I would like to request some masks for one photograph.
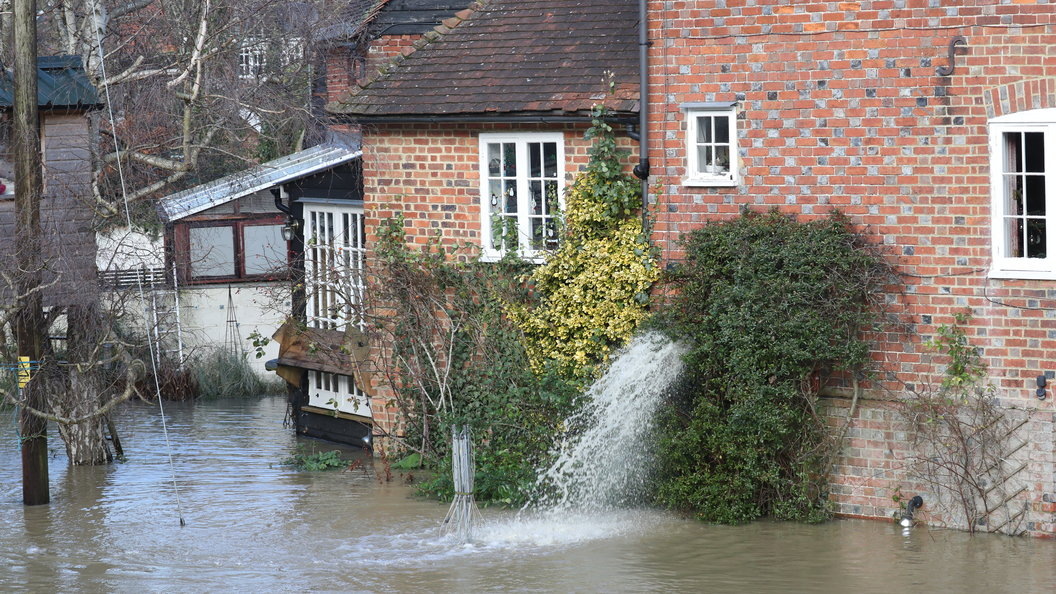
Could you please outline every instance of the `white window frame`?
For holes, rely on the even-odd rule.
[[[239,78],[244,79],[255,79],[263,76],[268,66],[268,42],[266,39],[257,37],[248,37],[242,41],[239,47],[238,62],[238,70]]]
[[[736,105],[729,103],[688,103],[681,106],[686,119],[685,142],[686,170],[682,182],[684,186],[697,187],[731,187],[739,184],[739,161],[737,137],[737,116]],[[728,142],[712,142],[704,144],[697,143],[699,117],[726,118],[728,122]],[[710,146],[717,147],[727,146],[728,162],[726,171],[716,170],[712,172],[701,171],[698,146]]]
[[[373,418],[370,406],[370,398],[359,386],[352,375],[337,374],[316,370],[308,370],[308,406],[337,411],[343,413],[357,415],[368,418]]]
[[[566,184],[564,134],[549,132],[530,132],[512,133],[479,133],[480,204],[482,260],[497,261],[505,254],[505,248],[497,248],[493,246],[492,198],[489,189],[490,183],[488,145],[498,143],[514,143],[517,166],[514,186],[518,202],[517,222],[519,255],[526,259],[538,262],[543,260],[548,250],[532,248],[531,219],[540,215],[530,215],[530,180],[554,180],[550,177],[538,178],[529,178],[529,145],[543,143],[556,143],[556,174],[558,205],[558,213],[543,213],[543,219],[558,218],[565,208],[564,195]]]
[[[308,327],[343,331],[349,322],[362,326],[363,320],[358,307],[362,302],[365,288],[366,248],[364,210],[361,203],[353,204],[335,200],[314,200],[302,197],[304,226],[304,260],[306,315]]]
[[[992,261],[989,276],[993,278],[1026,279],[1056,279],[1056,109],[1037,109],[1000,116],[989,121],[989,133]],[[1009,171],[1010,160],[1006,152],[1005,133],[1041,132],[1044,136],[1044,172],[1033,174],[1044,176],[1045,199],[1044,203],[1045,237],[1045,257],[1015,257],[1008,254],[1009,237],[1006,222],[1006,179],[1015,173]],[[1031,175],[1027,172],[1020,175]]]

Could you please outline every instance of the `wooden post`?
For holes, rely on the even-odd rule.
[[[42,367],[45,324],[41,294],[42,246],[40,215],[40,203],[42,191],[42,171],[37,82],[37,67],[36,0],[13,0],[14,75],[13,136],[12,146],[15,157],[16,194],[15,199],[15,258],[19,275],[17,280],[18,308],[14,321],[16,340],[20,355],[29,357],[33,366]],[[47,422],[22,408],[18,426],[22,440],[23,499],[25,505],[47,504],[50,500],[47,455]],[[24,390],[26,405],[38,410],[47,410],[43,378],[37,377],[27,384]],[[41,375],[38,369],[34,376]]]

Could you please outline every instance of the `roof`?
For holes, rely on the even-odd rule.
[[[341,9],[337,17],[338,23],[319,30],[314,37],[320,41],[347,40],[366,33],[375,38],[384,35],[419,35],[431,30],[458,11],[465,9],[470,0],[352,0]]]
[[[320,41],[349,39],[358,35],[364,31],[371,20],[375,18],[379,10],[386,4],[387,0],[352,0],[339,10],[337,17],[338,23],[320,29],[313,36],[315,40]]]
[[[101,104],[95,88],[84,72],[79,56],[46,56],[38,58],[38,106],[43,109],[73,109],[80,110],[94,108]],[[14,98],[14,84],[12,71],[5,69],[0,71],[0,108],[9,108],[13,106]]]
[[[635,113],[638,108],[638,21],[637,0],[491,0],[473,10],[462,11],[415,44],[416,50],[393,61],[388,70],[326,107],[332,113],[353,115],[357,119],[424,116],[567,115],[587,116],[594,105],[603,102],[615,113]]]
[[[159,215],[163,221],[174,221],[262,190],[293,181],[354,160],[362,156],[361,150],[328,144],[314,147],[258,165],[252,168],[165,197],[158,204]]]

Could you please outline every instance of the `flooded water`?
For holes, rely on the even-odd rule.
[[[411,488],[398,481],[382,484],[374,476],[373,460],[360,456],[365,467],[349,471],[298,472],[277,464],[301,442],[332,450],[330,443],[296,439],[282,424],[283,400],[271,399],[168,405],[170,436],[186,526],[180,527],[157,409],[143,404],[128,405],[118,420],[129,461],[104,468],[67,468],[59,439],[52,434],[52,504],[29,509],[21,505],[19,454],[10,410],[0,412],[0,591],[292,591],[461,592],[504,591],[537,592],[919,592],[1056,592],[1056,543],[917,528],[905,536],[892,522],[836,521],[817,526],[762,522],[740,527],[710,526],[652,511],[628,511],[578,518],[524,520],[502,510],[483,509],[485,521],[471,544],[459,546],[436,538],[446,505],[413,497]]]

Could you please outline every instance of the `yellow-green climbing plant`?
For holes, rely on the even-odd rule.
[[[525,346],[533,368],[539,371],[554,364],[562,373],[579,377],[588,376],[613,348],[626,340],[645,317],[650,288],[660,275],[654,251],[645,235],[638,211],[640,200],[640,182],[624,172],[612,128],[603,120],[604,112],[598,108],[587,137],[594,140],[587,169],[577,176],[567,193],[560,248],[532,273],[529,280],[540,300],[534,306],[510,305],[507,312],[525,335]]]

